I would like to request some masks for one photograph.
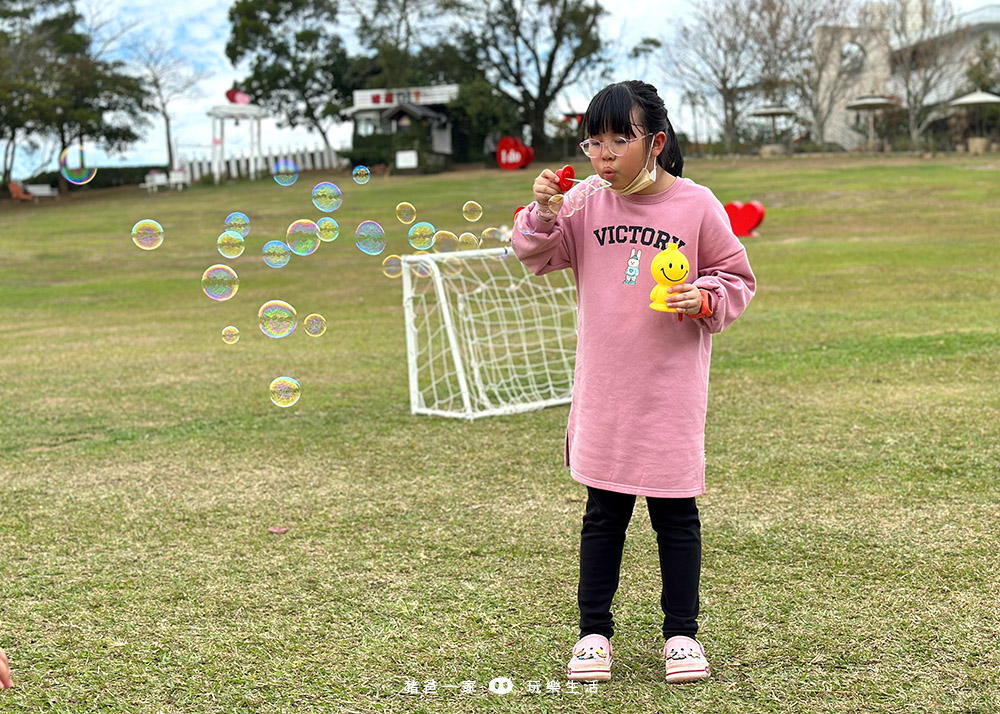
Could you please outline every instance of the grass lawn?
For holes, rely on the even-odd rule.
[[[746,315],[715,339],[707,444],[709,492],[700,498],[704,541],[701,632],[715,673],[694,687],[664,684],[655,539],[641,503],[630,530],[617,600],[614,679],[593,692],[566,691],[565,664],[576,635],[577,551],[585,491],[561,466],[567,407],[470,423],[410,416],[400,283],[381,276],[380,260],[353,247],[354,226],[371,218],[390,228],[388,253],[409,249],[393,207],[404,199],[437,226],[462,231],[461,203],[477,198],[486,210],[477,228],[509,222],[512,209],[529,199],[533,174],[469,171],[433,177],[376,177],[364,188],[336,176],[345,191],[340,239],[278,271],[262,264],[259,248],[299,217],[318,218],[308,196],[318,172],[285,189],[266,181],[151,195],[134,188],[84,192],[36,206],[0,205],[0,619],[0,644],[10,655],[16,687],[0,694],[1,712],[708,712],[946,712],[985,714],[1000,711],[1000,386],[1000,163],[993,157],[689,161],[686,174],[727,200],[760,200],[768,210],[758,237],[745,240],[760,288]],[[274,297],[329,320],[325,336],[269,340],[255,327],[256,309]],[[245,256],[227,262],[214,250],[224,217],[237,209],[253,220]],[[235,299],[217,304],[201,293],[200,273],[217,261],[231,263],[242,279]],[[289,410],[271,405],[266,388],[281,373],[299,379],[303,397]],[[167,237],[156,251],[136,249],[128,232],[143,217],[161,221]],[[488,694],[487,683],[500,676],[514,681],[510,695]],[[219,332],[230,323],[243,331],[237,345],[224,345]]]

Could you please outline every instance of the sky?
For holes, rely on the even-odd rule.
[[[225,92],[247,74],[244,67],[233,68],[223,51],[229,34],[228,11],[234,0],[81,0],[81,10],[88,15],[95,6],[104,17],[137,24],[131,35],[153,41],[170,44],[192,64],[207,75],[190,96],[178,99],[170,106],[175,140],[179,156],[192,159],[208,157],[211,151],[212,135],[211,120],[205,115],[212,106],[227,103]],[[691,3],[656,0],[631,0],[627,3],[601,0],[608,12],[601,29],[602,36],[618,48],[621,57],[655,27],[666,36],[673,21],[690,11]],[[163,121],[155,118],[142,139],[123,155],[108,157],[95,150],[93,164],[99,166],[165,164],[167,159]],[[658,86],[677,130],[683,133],[688,118],[679,106],[677,94],[653,64],[635,64],[623,59],[616,79],[641,78]],[[322,145],[320,137],[303,129],[279,128],[274,118],[262,122],[263,146],[285,149],[312,148]],[[34,154],[19,150],[14,176],[21,179],[38,168],[48,158],[47,170],[58,168],[54,148],[48,150]],[[238,127],[226,122],[226,151],[240,152],[249,146],[249,125],[244,122]],[[556,111],[584,111],[589,98],[581,90],[566,93],[552,108]],[[331,129],[329,136],[334,148],[350,148],[351,124],[342,124]],[[966,11],[996,3],[988,0],[953,0],[957,10]]]

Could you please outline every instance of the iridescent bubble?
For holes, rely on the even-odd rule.
[[[293,306],[283,301],[277,300],[271,300],[263,304],[258,311],[259,324],[262,332],[269,337],[277,339],[283,338],[291,334],[297,327],[297,314]]]
[[[312,192],[312,201],[316,208],[324,212],[331,212],[336,210],[342,205],[342,193],[340,188],[335,184],[328,182],[321,182],[315,186]]]
[[[461,250],[476,250],[479,246],[479,237],[472,233],[468,232],[463,232],[459,237],[459,246]]]
[[[227,216],[225,220],[224,229],[230,231],[234,231],[244,238],[246,238],[250,231],[250,219],[245,213],[239,212],[233,212]]]
[[[482,217],[483,213],[482,205],[475,201],[467,201],[463,206],[462,211],[465,219],[470,222],[476,222]]]
[[[431,273],[431,268],[430,261],[420,261],[413,264],[412,271],[413,274],[418,277],[429,277]],[[427,251],[418,250],[413,253],[413,255],[427,255]]]
[[[85,167],[84,162],[84,147],[81,145],[72,149],[68,147],[61,152],[59,160],[60,172],[65,179],[69,182],[76,185],[83,185],[90,182],[96,175],[98,169]],[[78,158],[79,166],[74,168],[69,165],[73,162],[71,158],[74,154]]]
[[[352,177],[356,184],[363,185],[368,183],[371,175],[368,167],[362,165],[354,168],[352,173]]]
[[[482,248],[498,247],[500,244],[500,233],[498,229],[494,227],[487,227],[482,231],[480,244]]]
[[[304,328],[307,335],[314,337],[318,337],[324,334],[327,328],[327,321],[322,315],[314,313],[307,316],[304,321]]]
[[[330,217],[322,217],[316,222],[319,232],[320,239],[325,242],[331,242],[336,240],[339,236],[340,227],[337,221]]]
[[[239,329],[230,325],[222,329],[222,338],[225,343],[231,345],[236,343],[239,341],[240,335]]]
[[[435,251],[439,253],[452,252],[458,249],[459,243],[458,237],[452,231],[440,230],[435,233],[433,246]]]
[[[395,211],[397,219],[402,223],[407,225],[412,223],[415,219],[416,215],[416,210],[412,203],[406,202],[401,202],[397,204]]]
[[[231,299],[239,289],[239,279],[235,270],[225,264],[215,264],[204,271],[202,278],[202,284],[203,290],[208,297],[217,301],[223,301]]]
[[[296,163],[289,159],[280,159],[273,165],[272,173],[275,181],[282,186],[289,186],[295,183],[298,178],[298,168]]]
[[[133,226],[132,233],[132,239],[135,245],[140,248],[146,250],[151,250],[155,249],[161,245],[163,241],[163,228],[157,221],[150,219],[144,219],[139,221]]]
[[[302,256],[310,255],[316,251],[320,242],[320,232],[316,223],[306,219],[299,219],[290,224],[286,232],[286,243],[291,251],[297,255]]]
[[[456,258],[448,257],[442,262],[442,272],[448,275],[453,276],[458,275],[462,269],[462,262]]]
[[[217,247],[220,254],[227,258],[233,259],[242,255],[245,247],[245,242],[243,237],[237,232],[231,230],[227,230],[220,234],[217,240]]]
[[[273,268],[280,268],[285,266],[290,260],[290,251],[288,245],[281,241],[277,240],[273,240],[266,243],[263,247],[263,259],[266,265]]]
[[[382,261],[382,271],[385,276],[391,278],[399,278],[402,273],[402,265],[400,256],[396,255],[389,255]]]
[[[429,222],[420,222],[415,224],[409,229],[408,238],[410,245],[417,250],[429,250],[434,244],[434,238],[436,231],[435,227]]]
[[[285,408],[292,406],[299,400],[300,394],[300,385],[298,381],[290,377],[283,376],[275,379],[270,383],[269,391],[271,400],[275,405]]]
[[[370,255],[377,255],[384,251],[386,244],[384,231],[380,224],[374,221],[364,221],[358,227],[356,231],[356,245],[363,252]]]

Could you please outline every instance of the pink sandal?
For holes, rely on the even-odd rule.
[[[667,641],[663,652],[666,664],[666,682],[671,683],[680,683],[693,682],[710,677],[710,667],[702,644],[694,638],[683,636],[674,636]]]
[[[568,680],[585,681],[609,681],[612,662],[612,650],[610,642],[606,637],[596,634],[591,634],[580,639],[574,647],[573,656],[567,666],[567,676]]]

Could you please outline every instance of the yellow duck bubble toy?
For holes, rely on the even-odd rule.
[[[688,275],[690,264],[676,243],[671,243],[667,248],[656,255],[653,259],[650,267],[652,275],[658,284],[652,288],[650,295],[651,303],[649,307],[654,310],[665,312],[678,312],[675,308],[666,305],[666,298],[669,294],[669,288],[676,285],[682,284]]]

